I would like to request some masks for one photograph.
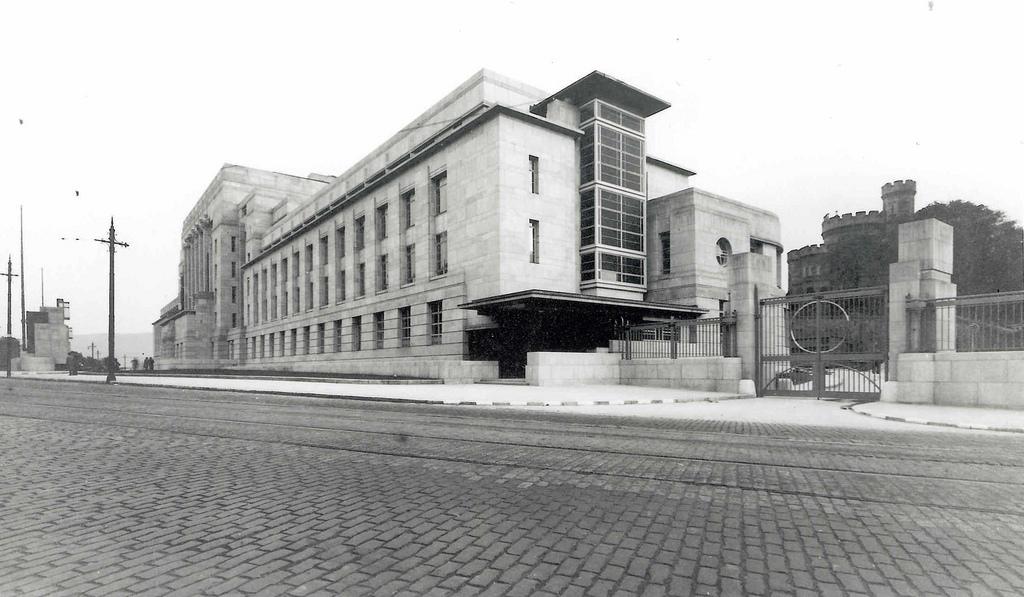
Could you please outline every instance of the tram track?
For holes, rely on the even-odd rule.
[[[513,449],[527,449],[649,458],[669,461],[690,459],[653,454],[649,455],[614,451],[552,446],[494,440],[488,441],[378,431],[344,430],[332,427],[275,423],[200,416],[129,413],[114,409],[78,407],[75,412],[94,411],[103,418],[112,413],[144,419],[127,422],[115,422],[111,420],[88,421],[73,417],[65,417],[45,412],[37,415],[4,412],[0,415],[12,418],[146,430],[191,436],[250,441],[391,457],[421,459],[493,467],[505,467],[603,477],[672,483],[693,486],[715,487],[854,502],[901,505],[928,508],[941,508],[1004,515],[1024,518],[1024,512],[1005,508],[976,506],[930,500],[913,500],[777,487],[711,480],[682,479],[662,474],[589,469],[578,466],[561,466],[516,460],[503,461],[490,458],[477,458],[441,453],[415,453],[403,442],[407,449],[345,445],[340,446],[325,440],[302,440],[280,437],[255,437],[241,429],[289,429],[304,433],[343,433],[377,437],[388,436],[438,442],[453,442]],[[952,482],[980,487],[1006,484],[983,481],[914,476],[910,474],[879,474],[788,465],[779,466],[760,463],[735,463],[723,460],[706,459],[697,461],[705,464],[761,467],[844,475],[861,475],[889,478],[896,482],[903,480]],[[157,424],[153,420],[170,421],[187,421],[195,424],[228,425],[236,428],[207,430]],[[36,408],[56,410],[69,407],[38,404]]]

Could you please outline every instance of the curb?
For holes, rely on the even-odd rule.
[[[1004,427],[999,427],[979,424],[953,423],[934,421],[913,417],[902,417],[887,415],[880,415],[862,411],[855,408],[861,404],[855,404],[844,408],[861,415],[884,420],[930,426],[947,427],[970,430],[977,430],[1024,434],[1024,428]]]
[[[488,406],[513,408],[522,407],[606,406],[615,405],[633,405],[678,404],[696,402],[708,402],[713,403],[723,400],[753,398],[753,395],[739,394],[689,399],[685,398],[669,399],[629,399],[584,401],[576,400],[554,401],[529,401],[522,403],[498,400],[441,400],[350,395],[346,394],[328,394],[292,391],[244,389],[202,386],[190,386],[171,384],[150,384],[119,380],[109,385],[123,385],[128,386],[227,392],[261,394],[279,396],[292,396],[325,399],[339,399],[399,404],[403,403],[454,406]],[[100,382],[63,378],[41,378],[34,381],[51,381],[61,383],[73,383],[96,384]]]

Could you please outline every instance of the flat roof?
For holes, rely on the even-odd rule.
[[[662,159],[652,156],[648,154],[646,157],[647,162],[675,172],[685,176],[693,176],[697,174],[690,170]]]
[[[461,308],[484,312],[509,309],[522,309],[528,307],[542,307],[546,305],[559,308],[568,307],[598,308],[631,311],[635,314],[662,317],[698,316],[707,313],[706,309],[691,305],[682,305],[667,303],[660,303],[546,290],[532,289],[478,299],[457,306]]]
[[[539,113],[545,109],[547,104],[554,100],[565,99],[578,106],[596,98],[602,99],[645,118],[657,113],[671,106],[668,102],[617,79],[595,70],[529,108],[531,112]]]

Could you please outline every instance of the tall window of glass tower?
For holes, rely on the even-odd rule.
[[[644,119],[601,100],[591,100],[580,107],[580,127],[584,133],[580,146],[580,164],[581,196],[580,211],[581,239],[581,281],[586,288],[605,282],[641,286],[645,284],[643,273],[645,262],[645,158]]]

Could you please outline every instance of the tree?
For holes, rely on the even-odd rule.
[[[957,295],[979,294],[1020,290],[1024,287],[1022,276],[1022,229],[1003,212],[991,209],[984,205],[962,200],[956,200],[946,203],[933,203],[918,211],[913,220],[935,218],[954,227],[954,247],[953,280],[957,285]]]

